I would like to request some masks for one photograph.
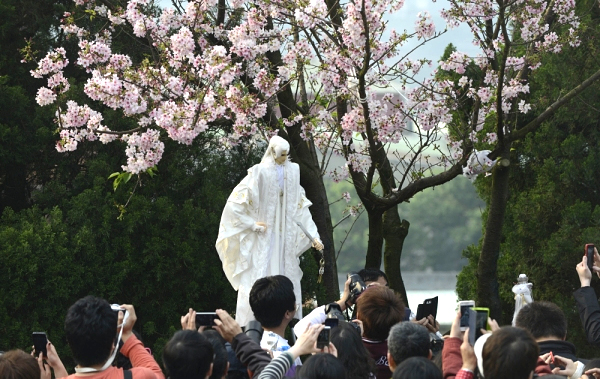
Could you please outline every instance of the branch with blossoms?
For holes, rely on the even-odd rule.
[[[60,135],[57,150],[72,151],[83,141],[125,141],[127,162],[122,169],[136,174],[158,164],[163,154],[165,137],[187,144],[211,128],[219,128],[225,146],[235,145],[242,137],[259,136],[267,138],[281,128],[317,145],[323,154],[320,170],[325,171],[332,156],[343,156],[347,165],[334,171],[335,180],[352,179],[364,203],[376,203],[386,209],[428,186],[441,184],[460,173],[475,146],[501,147],[507,134],[516,131],[518,116],[532,110],[526,101],[528,73],[539,67],[542,55],[557,52],[566,44],[577,46],[577,20],[570,0],[497,2],[452,0],[450,9],[443,12],[449,28],[465,23],[472,28],[475,43],[482,48],[482,55],[473,58],[457,51],[440,63],[440,69],[460,76],[452,79],[434,76],[420,80],[416,77],[428,60],[407,58],[418,48],[439,35],[427,12],[417,15],[413,33],[390,31],[382,16],[402,10],[403,1],[359,0],[345,3],[317,0],[306,2],[276,1],[194,1],[158,12],[151,0],[129,0],[125,7],[106,1],[76,0],[84,16],[95,18],[96,31],[77,25],[84,19],[65,14],[63,31],[79,41],[77,65],[91,74],[84,90],[89,99],[121,112],[138,126],[123,131],[104,124],[103,115],[90,104],[78,104],[69,99],[69,83],[63,72],[68,63],[64,49],[58,48],[39,61],[33,76],[49,78],[46,86],[40,88],[36,99],[41,106],[56,105]],[[140,58],[115,49],[114,39],[123,34],[131,35],[134,41],[147,40],[150,55]],[[401,88],[400,96],[387,94],[379,99],[377,90],[395,88],[394,82]],[[464,75],[468,64],[477,66],[479,79]],[[402,50],[409,39],[417,39],[417,48]],[[372,189],[381,184],[384,194],[379,196]],[[558,27],[567,25],[572,28],[565,33]],[[381,38],[389,30],[389,39]]]

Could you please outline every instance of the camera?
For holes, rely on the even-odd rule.
[[[345,321],[345,318],[340,307],[337,303],[330,303],[325,306],[325,310],[326,318],[324,323],[326,326],[335,327],[339,325],[339,321]]]
[[[351,280],[349,287],[350,293],[350,299],[354,304],[357,299],[362,293],[366,289],[366,285],[360,276],[356,273],[350,273],[346,276]]]
[[[264,330],[259,322],[255,320],[250,320],[245,328],[244,333],[250,337],[256,344],[260,345],[260,344]]]

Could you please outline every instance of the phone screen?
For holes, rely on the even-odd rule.
[[[460,327],[465,328],[469,327],[469,314],[468,310],[474,306],[472,305],[461,305],[460,308],[461,316],[460,323]]]
[[[32,335],[34,346],[36,356],[39,356],[39,353],[42,352],[44,357],[47,357],[47,350],[46,348],[48,340],[45,332],[33,332]]]
[[[482,329],[487,329],[488,313],[489,312],[483,311],[477,311],[476,322],[476,339],[477,339],[482,335],[481,330]]]
[[[325,326],[321,331],[317,339],[317,348],[321,349],[329,345],[330,339],[330,332],[331,328],[329,326]]]
[[[197,327],[202,326],[213,326],[214,324],[214,320],[219,318],[218,317],[215,312],[196,312],[196,325]]]

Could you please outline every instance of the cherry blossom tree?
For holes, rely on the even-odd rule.
[[[159,9],[152,0],[75,0],[79,10],[64,15],[63,31],[79,41],[76,65],[90,73],[84,90],[91,102],[81,105],[71,99],[64,68],[69,64],[65,50],[59,47],[40,60],[31,75],[48,80],[35,97],[41,106],[55,106],[60,138],[57,144],[58,151],[72,151],[83,141],[120,142],[125,146],[126,163],[122,170],[134,174],[141,174],[160,163],[166,137],[189,145],[199,134],[214,130],[221,136],[223,148],[278,133],[291,141],[292,157],[301,166],[301,183],[314,205],[311,210],[324,243],[326,264],[325,282],[330,300],[338,297],[333,235],[323,175],[330,175],[336,180],[351,180],[370,221],[367,266],[380,266],[385,239],[384,264],[393,288],[405,294],[399,268],[402,245],[410,224],[399,217],[397,206],[424,189],[442,184],[463,173],[473,177],[501,162],[493,175],[498,176],[506,165],[512,142],[535,130],[544,119],[591,83],[597,75],[580,84],[545,111],[527,103],[528,80],[543,63],[543,56],[578,46],[578,22],[574,0],[450,0],[442,14],[447,25],[434,25],[428,12],[416,15],[414,25],[402,25],[399,31],[389,26],[387,15],[403,11],[404,0],[303,0],[299,1],[277,0],[230,0],[172,1],[172,8]],[[469,25],[481,53],[473,57],[456,50],[440,63],[416,58],[419,47],[462,24]],[[129,130],[119,130],[104,123],[98,104],[114,109],[137,125]],[[116,49],[112,41],[123,34],[131,35],[132,43],[144,44],[149,52],[145,59],[134,59],[125,48]],[[421,69],[434,64],[449,75],[432,74],[422,80]],[[328,164],[334,154],[343,158],[346,164],[335,168]],[[417,48],[407,47],[409,41],[416,41]]]

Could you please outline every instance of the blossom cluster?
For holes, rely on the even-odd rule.
[[[454,161],[461,157],[461,139],[491,145],[497,142],[497,131],[486,126],[487,120],[518,112],[527,113],[533,109],[527,98],[530,87],[519,72],[539,68],[542,54],[558,53],[567,46],[577,46],[579,21],[574,11],[574,0],[516,0],[504,8],[491,0],[456,0],[442,14],[448,26],[469,25],[473,34],[473,43],[482,50],[475,58],[456,50],[439,63],[439,69],[451,73],[416,80],[423,68],[433,63],[425,59],[406,58],[405,44],[411,39],[423,43],[439,35],[428,11],[415,15],[414,29],[400,33],[389,27],[384,16],[403,9],[404,0],[371,0],[337,3],[339,10],[331,13],[325,0],[304,0],[293,2],[282,0],[230,1],[224,10],[218,8],[217,0],[189,0],[183,9],[166,8],[157,13],[151,0],[129,0],[125,8],[110,8],[95,0],[73,0],[86,12],[92,12],[101,22],[100,30],[89,28],[89,22],[79,25],[75,14],[65,13],[62,30],[79,41],[76,65],[90,74],[83,90],[88,98],[120,112],[137,124],[134,130],[120,131],[103,124],[103,116],[88,105],[75,103],[68,98],[69,82],[63,71],[69,63],[63,47],[50,51],[30,73],[37,78],[47,78],[47,83],[38,90],[36,101],[42,106],[56,104],[60,136],[57,149],[71,152],[84,140],[107,142],[118,140],[126,144],[127,163],[122,169],[137,174],[159,163],[164,149],[161,139],[168,138],[187,144],[214,125],[229,124],[221,133],[225,145],[234,146],[242,136],[269,135],[275,132],[264,121],[282,113],[276,98],[285,89],[304,89],[308,102],[280,122],[285,127],[299,126],[302,139],[312,139],[320,150],[332,149],[346,160],[346,164],[332,171],[333,180],[345,180],[351,171],[365,175],[374,165],[372,154],[373,148],[386,148],[399,157],[422,153],[446,137],[446,126],[454,123],[454,116],[467,99],[478,103],[478,114],[468,118],[473,124],[454,133],[450,152],[439,161]],[[112,39],[123,30],[148,43],[154,57],[142,60],[117,49]],[[398,146],[407,143],[409,135],[419,141],[404,154]],[[492,23],[499,32],[490,37],[486,23]],[[225,11],[224,23],[218,23],[215,12]],[[502,20],[512,23],[502,28],[496,24]],[[514,29],[519,32],[506,35],[501,31]],[[418,156],[411,155],[410,161],[419,162]],[[338,108],[342,98],[346,108]],[[555,14],[552,24],[548,13]]]

